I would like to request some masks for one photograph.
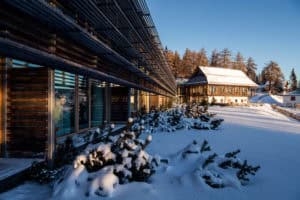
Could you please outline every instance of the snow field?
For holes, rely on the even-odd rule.
[[[218,130],[181,130],[174,132],[158,132],[152,135],[152,141],[147,148],[147,152],[151,155],[158,155],[162,158],[169,158],[169,165],[162,165],[150,179],[148,183],[142,183],[134,182],[123,185],[118,185],[107,199],[120,200],[141,200],[155,199],[162,200],[177,200],[186,199],[193,200],[224,199],[235,200],[272,199],[277,200],[281,199],[300,200],[300,159],[299,155],[300,149],[300,123],[275,112],[268,106],[257,106],[253,107],[213,107],[209,110],[218,114],[217,116],[226,119]],[[247,159],[252,165],[260,165],[261,167],[256,176],[252,178],[247,186],[242,186],[233,178],[230,173],[224,173],[226,176],[226,183],[229,187],[218,189],[214,189],[210,187],[200,178],[199,174],[204,173],[197,169],[199,165],[199,156],[192,154],[184,163],[178,155],[187,145],[191,144],[195,140],[201,142],[207,140],[212,148],[218,155],[222,155],[233,150],[240,149],[240,159]],[[38,186],[34,184],[28,183],[6,193],[0,195],[1,200],[10,199],[13,197],[18,200],[25,199],[48,199],[49,195],[49,186]],[[107,178],[102,178],[103,182],[96,179],[91,189],[94,193],[99,185],[108,184],[108,189],[115,186],[118,182],[109,174]],[[101,197],[91,195],[87,197],[83,189],[81,193],[77,194],[73,199],[102,199]],[[81,178],[85,179],[85,171],[79,167],[73,173],[78,179],[80,184]],[[70,187],[68,193],[72,194],[72,187]],[[148,135],[142,135],[143,139]],[[216,166],[208,166],[213,169]]]

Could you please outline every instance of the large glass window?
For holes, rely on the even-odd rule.
[[[74,124],[75,122],[75,75],[70,73],[61,71],[59,70],[55,70],[55,104],[54,108],[53,115],[55,126],[55,131],[57,136],[62,136],[68,134],[73,133],[75,128]]]
[[[84,129],[89,127],[89,110],[88,87],[88,78],[83,76],[78,76],[78,100],[79,108],[78,112],[79,116],[79,129]]]
[[[105,87],[105,83],[100,81],[92,80],[91,89],[91,126],[93,127],[101,126],[104,120],[104,99]]]

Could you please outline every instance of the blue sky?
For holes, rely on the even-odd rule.
[[[238,50],[242,53],[244,57],[252,56],[258,65],[259,72],[270,60],[277,61],[282,68],[286,79],[289,78],[291,68],[294,67],[298,76],[298,81],[300,78],[300,0],[147,0],[148,5],[155,23],[157,27],[162,43],[172,50],[177,50],[182,54],[187,47],[193,50],[198,50],[204,47],[207,51],[209,56],[213,49],[221,50],[226,47],[230,49],[234,55]]]

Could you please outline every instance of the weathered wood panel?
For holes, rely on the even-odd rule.
[[[3,108],[4,108],[3,104],[4,92],[3,84],[5,72],[4,66],[5,64],[5,59],[0,57],[0,157],[3,153],[4,137],[4,125]]]
[[[47,140],[48,126],[48,69],[44,67],[36,68],[10,68],[8,72],[8,89],[7,112],[7,151],[10,156],[34,156],[39,153],[45,153]]]

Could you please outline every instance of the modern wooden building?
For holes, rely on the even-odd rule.
[[[81,134],[100,126],[104,121],[125,122],[131,113],[143,108],[147,109],[156,102],[166,103],[160,99],[167,99],[173,97],[176,92],[176,86],[174,78],[164,56],[161,43],[147,6],[145,0],[27,0],[2,0],[0,4],[0,109],[0,156],[5,157],[40,157],[52,160],[58,142],[69,136]]]
[[[245,73],[239,70],[229,69],[217,67],[198,67],[194,73],[189,79],[185,80],[177,80],[177,95],[179,103],[190,102],[201,102],[205,100],[210,103],[223,104],[244,104],[248,103],[248,97],[253,96],[257,87],[257,84],[247,77]]]

